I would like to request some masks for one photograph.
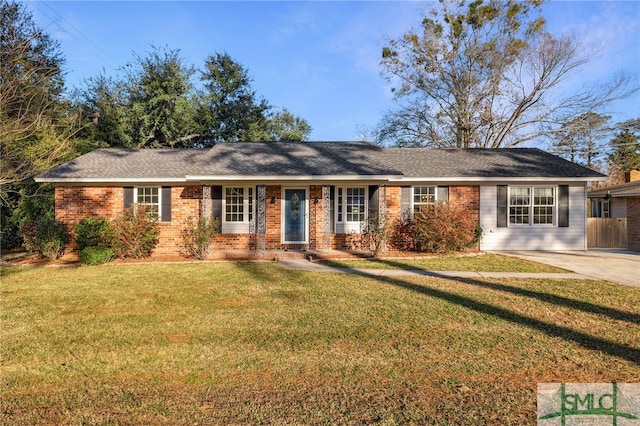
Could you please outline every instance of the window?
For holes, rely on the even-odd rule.
[[[509,223],[513,225],[554,225],[555,198],[555,187],[509,187]]]
[[[436,186],[428,186],[426,187],[413,187],[413,196],[412,200],[413,212],[419,212],[422,206],[434,205],[436,201]]]
[[[250,232],[250,223],[254,217],[253,211],[255,204],[253,197],[255,191],[253,187],[224,187],[222,193],[223,193],[222,202],[222,215],[223,219],[221,225],[221,233],[226,234],[246,233]]]
[[[364,187],[336,187],[335,205],[336,233],[359,233],[361,225],[366,219],[367,213],[367,189]]]
[[[244,188],[240,187],[227,187],[225,190],[225,222],[244,222]]]
[[[596,200],[592,199],[590,202],[590,213],[589,217],[604,218],[610,218],[610,206],[609,201],[603,200]]]
[[[135,187],[134,199],[137,206],[144,206],[150,214],[160,218],[160,191],[158,187]]]
[[[346,188],[346,222],[363,222],[365,219],[365,188]]]

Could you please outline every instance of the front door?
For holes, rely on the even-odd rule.
[[[283,230],[283,243],[289,243],[304,244],[308,243],[307,232],[308,215],[307,188],[285,188],[283,196],[282,216]]]

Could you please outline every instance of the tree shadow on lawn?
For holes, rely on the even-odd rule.
[[[440,299],[480,313],[489,315],[539,331],[549,336],[561,338],[575,343],[585,348],[602,352],[637,364],[640,363],[640,349],[624,345],[563,326],[547,322],[520,314],[504,308],[472,299],[461,295],[423,286],[394,277],[381,276],[362,270],[352,269],[351,273],[370,278],[377,281],[412,291],[423,295]],[[474,286],[509,292],[517,295],[534,298],[549,303],[591,313],[604,315],[616,320],[626,321],[635,324],[640,324],[640,315],[626,312],[586,302],[578,301],[564,297],[515,287],[503,284],[498,284],[470,278],[452,278],[434,273],[429,275]],[[299,273],[302,280],[303,272],[289,270],[292,274]],[[344,271],[350,268],[340,268]]]

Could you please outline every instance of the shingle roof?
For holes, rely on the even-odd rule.
[[[222,143],[215,146],[202,158],[201,171],[204,175],[225,176],[301,176],[400,176],[401,172],[385,163],[381,154],[383,149],[374,144],[361,142],[268,142],[260,143],[247,142],[243,143]]]
[[[447,149],[403,148],[383,149],[374,144],[359,142],[248,142],[248,143],[221,143],[208,150],[186,149],[155,149],[133,150],[110,148],[96,150],[38,176],[35,180],[52,182],[171,181],[223,178],[227,179],[276,178],[370,178],[395,180],[424,178],[559,178],[599,179],[604,175],[537,149],[524,148],[508,149]]]
[[[634,181],[623,184],[602,188],[592,191],[588,191],[588,197],[593,198],[599,198],[603,197],[607,195],[617,198],[634,197],[640,197],[640,181]]]
[[[418,148],[392,148],[385,150],[385,159],[388,164],[399,168],[403,173],[404,177],[434,178],[438,177],[493,178],[508,178],[523,177],[539,178],[543,177],[554,178],[602,178],[602,174],[543,151],[535,148],[481,149],[440,149]]]

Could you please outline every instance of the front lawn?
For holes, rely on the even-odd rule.
[[[590,280],[467,279],[370,277],[286,270],[273,263],[218,263],[108,265],[93,267],[4,267],[0,287],[1,423],[8,424],[363,424],[535,424],[536,386],[538,382],[634,382],[640,377],[640,295],[639,289]]]
[[[456,255],[412,258],[350,259],[342,259],[330,260],[325,263],[331,266],[344,268],[383,269],[420,270],[441,271],[465,271],[488,272],[514,272],[537,273],[560,273],[569,271],[563,269],[527,260],[509,256],[490,253],[484,253],[475,255]]]

